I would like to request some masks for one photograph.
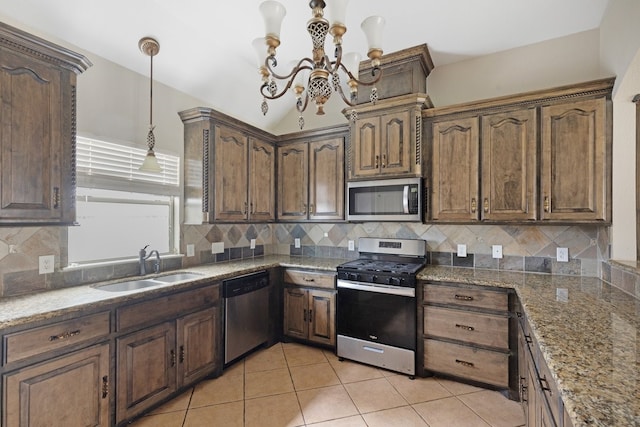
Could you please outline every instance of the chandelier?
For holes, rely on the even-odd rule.
[[[267,0],[259,6],[265,22],[266,36],[255,40],[253,44],[257,52],[262,80],[260,92],[263,97],[261,109],[266,116],[268,109],[267,100],[273,100],[282,97],[291,87],[296,98],[296,107],[299,113],[299,123],[301,130],[305,124],[302,114],[306,109],[310,99],[315,103],[317,115],[325,115],[324,106],[334,91],[339,93],[343,101],[351,107],[356,103],[359,85],[372,86],[370,97],[371,102],[375,103],[378,98],[376,84],[382,76],[379,62],[383,52],[381,47],[382,31],[385,22],[382,17],[372,16],[364,20],[361,26],[367,38],[369,47],[367,53],[372,65],[372,81],[359,81],[350,70],[354,70],[357,76],[361,57],[358,53],[348,53],[343,56],[342,45],[342,38],[347,30],[345,17],[348,0],[330,0],[331,24],[324,16],[325,0],[312,0],[308,3],[312,11],[312,17],[307,23],[307,30],[313,42],[312,58],[306,57],[293,63],[290,73],[282,75],[276,73],[273,68],[277,66],[276,50],[280,43],[280,29],[286,10],[278,1]],[[325,54],[324,45],[327,34],[332,34],[335,47],[334,61]],[[348,76],[349,98],[344,94],[338,72],[340,69]],[[285,87],[280,90],[275,80],[286,81]]]

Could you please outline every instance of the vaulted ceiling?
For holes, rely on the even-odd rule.
[[[289,101],[271,102],[268,116],[263,117],[260,108],[261,97],[258,91],[260,83],[252,40],[264,36],[264,27],[258,7],[262,0],[102,0],[0,0],[0,19],[5,16],[45,35],[49,35],[147,76],[150,62],[138,49],[138,40],[144,36],[152,36],[160,42],[160,52],[154,59],[154,78],[162,83],[203,100],[212,107],[267,130],[273,129],[293,106],[294,97],[287,95]],[[369,15],[383,15],[386,20],[383,48],[386,53],[426,43],[436,67],[462,60],[598,28],[610,0],[351,0],[347,9],[347,32],[344,38],[344,52],[355,51],[366,57],[366,42],[359,23]],[[306,32],[306,22],[312,16],[306,0],[279,0],[286,8],[278,56],[279,64],[283,67],[291,61],[311,54],[311,41]],[[330,55],[333,51],[328,39],[327,51]]]

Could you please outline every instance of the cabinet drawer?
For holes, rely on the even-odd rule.
[[[504,349],[508,350],[509,346],[508,337],[508,318],[504,316],[470,312],[463,311],[438,307],[426,306],[424,309],[424,333],[427,335],[454,339],[480,345]]]
[[[214,285],[161,297],[155,298],[118,309],[116,313],[117,330],[119,331],[134,327],[153,324],[165,319],[171,319],[183,314],[193,311],[199,308],[207,308],[217,303],[220,298],[220,285]]]
[[[472,288],[435,284],[428,283],[424,287],[424,300],[429,303],[450,304],[500,311],[508,311],[508,293],[505,291],[499,291],[477,288]]]
[[[47,352],[64,348],[85,341],[109,335],[110,331],[109,312],[104,312],[85,316],[45,326],[9,334],[4,337],[4,343],[6,351],[5,363],[10,363]]]
[[[509,355],[505,353],[486,350],[430,339],[425,339],[424,344],[424,365],[425,369],[448,374],[501,387],[508,387],[508,361]]]
[[[315,287],[335,289],[335,274],[329,274],[296,270],[292,270],[286,269],[284,275],[284,282],[287,283],[311,287]]]

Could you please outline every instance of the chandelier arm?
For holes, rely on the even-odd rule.
[[[341,86],[337,86],[336,91],[337,92],[338,92],[344,102],[348,105],[352,107],[356,106],[357,105],[356,103],[352,103],[345,95],[343,90]]]
[[[352,79],[359,84],[358,85],[370,86],[374,85],[379,82],[382,76],[382,71],[379,66],[372,69],[372,76],[376,78],[373,80],[368,82],[359,80],[342,64],[340,64],[340,68],[350,77],[348,78]],[[377,73],[377,77],[374,76],[376,76]]]
[[[286,93],[293,83],[293,79],[292,79],[287,82],[287,83],[286,87],[280,92],[272,96],[269,92],[264,93],[266,92],[263,91],[269,87],[269,83],[266,82],[261,85],[260,90],[261,95],[266,99],[272,100],[277,99],[281,97]]]
[[[306,69],[310,70],[314,69],[308,65],[302,66],[302,64],[306,62],[313,65],[313,61],[306,57],[300,60],[297,65],[293,68],[289,74],[281,76],[274,71],[272,67],[269,63],[269,59],[273,58],[272,64],[276,65],[275,57],[268,57],[265,61],[265,65],[270,74],[274,77],[279,80],[285,80],[290,78],[293,80],[298,73],[299,72]]]
[[[296,109],[301,113],[305,111],[307,107],[309,99],[309,97],[307,91],[305,91],[304,100],[304,102],[303,103],[301,99],[299,103],[298,101],[296,104]]]

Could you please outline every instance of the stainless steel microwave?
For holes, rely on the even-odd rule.
[[[421,178],[404,178],[400,179],[375,180],[367,181],[355,181],[347,183],[347,220],[352,221],[408,221],[421,222],[423,217],[423,186]]]

